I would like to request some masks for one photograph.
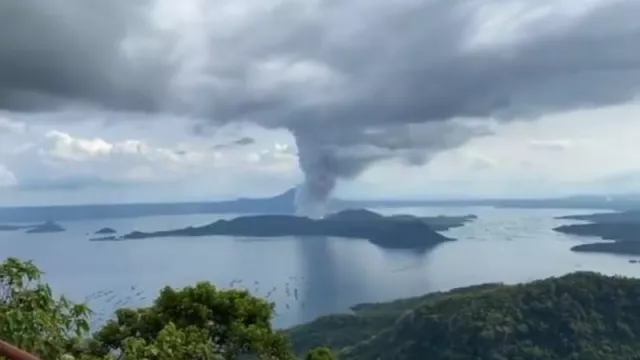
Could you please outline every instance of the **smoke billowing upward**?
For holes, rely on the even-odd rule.
[[[548,113],[626,103],[636,98],[640,92],[639,0],[369,0],[337,1],[265,0],[258,3],[247,0],[112,0],[53,0],[44,5],[38,0],[0,2],[0,13],[15,21],[2,23],[0,42],[0,109],[23,112],[94,108],[112,111],[178,114],[195,122],[222,126],[233,123],[253,123],[263,127],[289,129],[295,137],[305,181],[298,203],[313,215],[318,215],[338,181],[353,178],[378,161],[400,159],[409,164],[424,164],[437,153],[463,144],[471,138],[487,134],[488,129],[469,119],[506,121],[534,119]]]
[[[339,175],[335,173],[330,164],[335,161],[331,158],[332,154],[320,150],[310,155],[304,155],[300,154],[300,165],[305,177],[304,183],[297,188],[296,197],[296,208],[298,215],[306,216],[312,218],[321,218],[325,215],[326,206],[332,191],[335,187]]]
[[[352,129],[347,126],[339,129],[339,133],[333,133],[330,128],[323,130],[311,126],[290,129],[296,140],[300,168],[304,175],[304,182],[298,189],[296,204],[299,214],[317,218],[323,216],[328,201],[338,182],[355,178],[372,165],[380,161],[392,159],[399,159],[410,165],[421,165],[426,163],[437,153],[463,144],[473,137],[487,135],[491,133],[486,126],[464,121],[450,121],[419,124],[404,124],[379,128],[374,126]]]
[[[360,174],[374,158],[361,158],[351,155],[343,149],[326,144],[318,143],[312,139],[306,139],[304,135],[297,135],[296,139],[298,150],[299,164],[304,176],[304,183],[298,188],[296,196],[296,207],[299,214],[313,218],[321,218],[325,213],[327,202],[339,179],[350,179]]]

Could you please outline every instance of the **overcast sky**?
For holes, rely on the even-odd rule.
[[[545,196],[578,193],[640,192],[640,21],[640,2],[633,0],[356,0],[146,0],[105,2],[96,0],[23,0],[0,3],[0,11],[16,21],[0,26],[0,160],[0,205],[196,200],[273,195],[304,182],[313,196],[323,197],[331,193],[350,198],[410,198],[524,196]]]

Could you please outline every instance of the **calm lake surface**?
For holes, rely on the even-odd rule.
[[[222,287],[246,288],[256,295],[267,296],[276,303],[276,326],[285,327],[311,320],[323,314],[348,311],[349,307],[357,303],[384,301],[484,282],[514,283],[584,270],[640,277],[640,265],[627,262],[633,257],[598,254],[571,253],[570,247],[589,240],[556,233],[551,228],[571,221],[554,220],[554,216],[596,212],[589,210],[498,209],[490,208],[405,208],[401,209],[371,209],[384,214],[399,213],[421,215],[453,215],[476,214],[480,218],[464,227],[445,232],[459,241],[441,245],[423,253],[383,250],[364,240],[341,239],[291,238],[262,239],[225,237],[167,238],[117,242],[88,242],[88,234],[108,225],[123,233],[138,229],[150,231],[205,224],[217,219],[235,217],[210,215],[158,217],[135,219],[118,219],[61,223],[68,232],[53,234],[24,234],[20,232],[0,232],[0,255],[34,260],[46,273],[46,278],[55,290],[79,302],[87,299],[96,313],[96,322],[102,322],[110,316],[115,307],[148,305],[164,285],[185,286],[201,280],[208,280]]]

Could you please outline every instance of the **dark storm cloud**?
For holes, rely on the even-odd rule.
[[[492,117],[502,121],[535,117],[553,112],[623,103],[637,97],[640,83],[640,24],[637,20],[640,4],[637,0],[585,1],[510,0],[421,0],[287,1],[254,3],[233,1],[242,11],[228,15],[223,1],[186,2],[159,0],[155,9],[166,7],[163,19],[142,1],[48,1],[24,0],[0,4],[0,14],[16,21],[2,21],[0,36],[0,75],[8,80],[0,83],[0,106],[5,108],[36,109],[74,102],[88,102],[116,110],[172,111],[215,126],[248,121],[269,128],[287,128],[296,137],[302,169],[306,175],[305,202],[320,202],[328,196],[338,180],[357,176],[373,162],[398,157],[411,164],[422,164],[440,151],[460,145],[488,131],[464,120]],[[189,3],[199,7],[186,22],[166,22],[168,16],[182,13],[173,8]]]
[[[36,0],[2,1],[0,5],[0,89],[0,108],[19,110],[41,110],[81,103],[88,103],[108,107],[148,110],[155,108],[166,79],[162,71],[168,70],[168,65],[161,62],[162,56],[152,60],[145,59],[146,63],[142,67],[131,58],[127,59],[122,49],[124,39],[129,35],[150,30],[147,20],[150,2],[141,0],[50,0],[44,2]]]

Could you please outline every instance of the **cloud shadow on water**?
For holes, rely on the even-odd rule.
[[[339,282],[340,276],[334,252],[329,241],[326,237],[296,237],[296,242],[300,255],[305,282],[302,288],[302,304],[300,308],[300,320],[307,322],[323,314],[334,312],[339,308],[339,299],[341,290]]]
[[[424,267],[429,258],[427,255],[439,245],[417,250],[393,250],[377,248],[383,252],[383,258],[394,263],[398,261],[402,263],[394,268],[388,269],[371,267],[380,265],[374,262],[370,264],[339,253],[340,250],[332,240],[325,237],[296,237],[296,242],[302,263],[302,272],[304,276],[304,285],[300,286],[301,294],[301,302],[299,318],[300,322],[308,322],[320,316],[333,313],[348,312],[351,307],[361,302],[378,301],[379,298],[389,298],[403,297],[407,290],[402,288],[405,281],[397,282],[392,279],[402,272]],[[359,241],[351,239],[339,239],[346,242]],[[368,256],[367,252],[355,256]],[[375,245],[368,243],[369,246],[375,247]],[[377,278],[372,281],[372,276]],[[370,286],[375,282],[375,287]]]

